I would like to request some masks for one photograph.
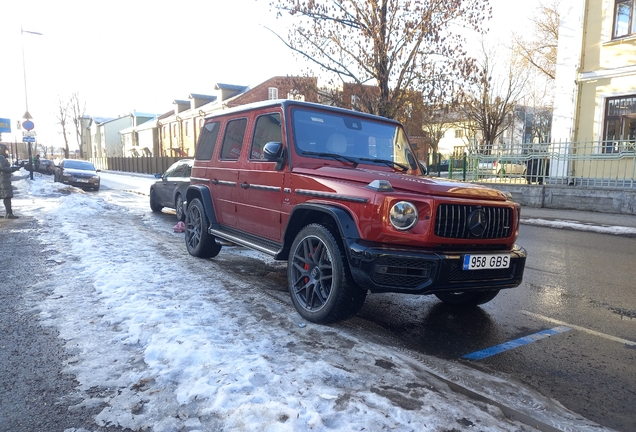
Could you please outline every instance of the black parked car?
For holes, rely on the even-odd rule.
[[[153,184],[150,189],[150,206],[153,212],[160,212],[165,207],[171,208],[176,210],[177,219],[180,221],[185,221],[185,201],[186,191],[190,183],[190,177],[193,164],[193,159],[182,159],[170,166],[163,175],[159,174],[155,175],[156,178],[160,179]]]
[[[101,170],[96,169],[92,163],[87,161],[72,159],[63,159],[54,169],[54,181],[70,185],[84,189],[91,189],[98,191],[100,187],[100,177],[97,173]]]

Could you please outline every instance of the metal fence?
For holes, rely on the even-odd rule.
[[[603,142],[580,142],[536,143],[522,144],[505,149],[494,149],[490,154],[476,153],[467,153],[462,156],[449,159],[447,173],[435,170],[435,165],[431,166],[430,175],[435,176],[439,175],[467,181],[482,182],[571,185],[618,188],[636,188],[636,155],[633,141],[607,143]]]
[[[183,158],[179,157],[148,157],[142,156],[140,157],[113,157],[91,158],[90,160],[98,169],[149,174],[162,173],[174,163]]]
[[[470,152],[458,157],[450,158],[442,163],[438,155],[429,161],[429,175],[475,182],[572,185],[618,188],[636,188],[636,153],[633,141],[587,142],[529,143],[513,145],[505,148],[493,146],[493,150],[489,154]],[[145,157],[120,157],[94,158],[90,160],[98,169],[151,174],[162,173],[171,165],[182,158],[176,157]]]

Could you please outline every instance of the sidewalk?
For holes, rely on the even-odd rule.
[[[632,215],[561,209],[554,209],[527,207],[523,206],[521,212],[521,224],[576,230],[587,231],[618,235],[629,237],[636,237],[636,216]]]

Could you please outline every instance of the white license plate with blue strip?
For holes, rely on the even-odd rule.
[[[463,262],[463,270],[501,269],[505,269],[510,267],[510,256],[507,254],[465,254]]]

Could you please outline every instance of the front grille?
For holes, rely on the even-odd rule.
[[[437,208],[435,223],[435,235],[439,237],[463,239],[476,239],[474,238],[489,239],[505,238],[509,237],[512,229],[512,209],[503,207],[474,206],[453,204],[440,204]],[[479,209],[484,210],[486,226],[485,229],[481,235],[474,235],[470,230],[468,225],[470,213]]]
[[[433,267],[431,261],[398,257],[386,256],[377,259],[374,263],[373,271],[371,273],[371,278],[376,284],[408,288],[415,287],[424,283],[430,279]]]
[[[462,265],[458,263],[451,263],[448,279],[449,282],[463,282],[489,280],[493,281],[496,280],[506,280],[513,279],[516,271],[516,263],[513,261],[508,269],[495,269],[473,270],[463,270]]]

